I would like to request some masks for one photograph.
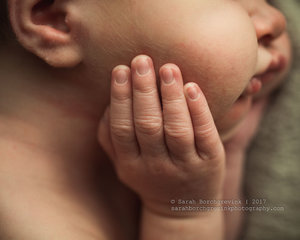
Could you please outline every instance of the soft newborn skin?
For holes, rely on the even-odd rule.
[[[139,14],[138,19],[142,19],[141,26],[139,30],[142,36],[141,42],[148,46],[146,50],[156,58],[175,63],[179,66],[183,73],[184,78],[186,82],[192,81],[198,83],[204,92],[210,104],[211,109],[216,119],[224,114],[242,92],[250,78],[254,75],[256,66],[258,46],[254,28],[244,10],[232,2],[218,1],[217,6],[215,1],[189,1],[183,6],[177,6],[169,1],[164,1],[162,4],[153,6],[152,1],[147,1],[135,11]],[[154,38],[157,42],[154,47],[151,47]],[[152,11],[147,11],[151,6],[156,9]],[[157,13],[158,18],[153,17],[153,12]],[[152,29],[158,29],[154,32]],[[149,7],[144,4],[150,5]]]
[[[54,1],[34,0],[8,0],[10,21],[18,41],[14,39],[1,47],[0,54],[1,75],[0,88],[0,126],[1,140],[0,183],[1,209],[5,210],[0,220],[5,226],[0,234],[16,239],[45,239],[45,229],[34,227],[43,224],[51,235],[48,239],[91,239],[87,235],[99,239],[132,239],[139,226],[133,212],[139,213],[132,195],[117,179],[108,158],[100,148],[96,138],[99,121],[109,102],[110,94],[109,90],[111,71],[118,64],[129,64],[137,54],[146,54],[153,58],[157,71],[163,63],[176,63],[183,73],[185,82],[194,81],[200,85],[207,98],[221,135],[234,128],[245,115],[250,107],[252,96],[236,100],[242,93],[253,75],[264,71],[273,56],[272,52],[283,55],[288,61],[288,41],[282,42],[285,23],[283,16],[263,0],[151,0],[58,0]],[[240,182],[235,179],[228,184],[233,192]],[[270,90],[266,82],[262,89]],[[231,159],[232,165],[237,166],[235,159]],[[234,168],[232,172],[239,173],[239,169]],[[234,190],[232,183],[237,183]]]
[[[21,44],[27,49],[40,57],[49,64],[56,67],[69,67],[71,71],[56,71],[60,78],[76,79],[80,82],[84,79],[85,84],[91,86],[100,86],[102,91],[101,99],[105,99],[101,107],[102,114],[109,101],[109,82],[111,70],[117,65],[122,64],[129,65],[132,59],[139,54],[149,55],[153,60],[156,66],[156,73],[164,63],[174,63],[182,70],[184,82],[192,82],[199,84],[206,97],[221,137],[228,135],[241,121],[250,108],[250,96],[236,101],[247,88],[253,77],[266,71],[272,62],[276,64],[280,59],[284,59],[282,68],[286,69],[289,61],[289,45],[285,31],[286,22],[284,16],[266,1],[262,0],[191,0],[187,1],[179,0],[167,0],[163,1],[153,0],[133,1],[135,0],[113,1],[107,0],[86,2],[82,0],[50,3],[47,8],[33,8],[30,22],[27,15],[19,17],[21,7],[11,9],[11,18],[12,26]],[[279,84],[273,82],[272,87],[263,84],[264,92],[269,92]],[[43,19],[37,17],[43,15]]]
[[[225,134],[236,126],[250,109],[249,99],[245,99],[233,105],[245,89],[252,77],[267,68],[272,58],[272,54],[261,43],[259,38],[264,38],[263,34],[259,35],[259,19],[255,20],[256,14],[260,18],[256,5],[265,11],[269,11],[273,22],[272,27],[281,34],[285,26],[285,21],[283,16],[264,1],[257,0],[250,3],[246,1],[202,0],[192,0],[188,1],[176,0],[157,1],[146,0],[144,1],[124,1],[116,5],[112,3],[99,3],[97,7],[92,8],[82,5],[83,13],[87,12],[90,16],[94,15],[100,21],[94,21],[94,25],[90,27],[88,32],[89,38],[84,37],[87,33],[82,38],[89,43],[84,50],[85,64],[93,66],[97,60],[94,55],[99,55],[99,65],[103,64],[100,56],[105,56],[105,68],[114,66],[118,64],[128,64],[137,53],[148,54],[153,60],[157,70],[164,64],[170,62],[179,66],[183,74],[184,82],[196,82],[204,92],[221,135]],[[82,14],[85,18],[79,19],[84,25],[88,17]],[[96,45],[103,46],[95,49]],[[254,23],[258,21],[258,28]],[[103,13],[99,15],[99,11]]]

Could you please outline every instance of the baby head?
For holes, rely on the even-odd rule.
[[[110,72],[115,65],[122,64],[129,64],[132,58],[138,54],[147,54],[153,59],[157,72],[161,65],[169,62],[177,64],[180,68],[186,82],[192,81],[198,83],[207,99],[219,130],[225,132],[237,124],[243,117],[248,110],[250,98],[268,93],[278,85],[287,69],[290,57],[289,42],[285,29],[286,23],[282,14],[265,0],[162,0],[89,0],[8,0],[11,25],[21,45],[50,65],[59,68],[76,68],[80,66],[82,70],[81,77],[85,75],[87,79],[93,78],[102,81],[108,81]],[[256,93],[262,87],[261,91]]]

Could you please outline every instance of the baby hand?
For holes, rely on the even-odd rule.
[[[112,71],[111,94],[111,103],[100,123],[98,136],[100,144],[110,157],[114,164],[118,175],[122,182],[127,185],[138,194],[146,207],[159,213],[170,214],[170,199],[214,199],[219,198],[222,190],[225,156],[222,144],[204,95],[196,83],[188,83],[184,85],[180,70],[175,64],[167,64],[162,66],[159,72],[160,78],[160,92],[157,87],[157,82],[152,60],[146,56],[142,55],[132,59],[131,68],[124,66],[118,66]]]

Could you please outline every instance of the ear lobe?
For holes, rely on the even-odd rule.
[[[75,34],[72,31],[72,23],[68,20],[70,16],[71,12],[68,11],[71,1],[57,0],[9,0],[9,8],[12,27],[19,41],[25,48],[41,58],[50,65],[56,67],[73,67],[80,63],[82,59],[80,48],[76,40]]]

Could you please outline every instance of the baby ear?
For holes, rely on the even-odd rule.
[[[73,27],[70,18],[72,6],[71,6],[74,1],[70,0],[67,1],[63,0],[8,0],[10,17],[12,27],[19,41],[25,48],[41,58],[50,65],[56,67],[73,67],[80,63],[82,59],[80,47],[77,41],[76,34],[72,31]]]

